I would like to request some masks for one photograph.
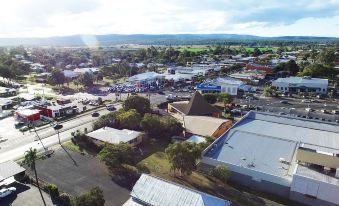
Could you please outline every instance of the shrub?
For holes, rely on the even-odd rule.
[[[59,193],[57,185],[53,184],[48,184],[47,189],[49,190],[50,194],[50,195],[55,197],[59,196]]]
[[[210,174],[214,177],[218,179],[223,182],[226,182],[230,175],[230,171],[229,170],[226,166],[222,165],[218,165],[212,170],[211,170]]]
[[[65,193],[61,193],[59,196],[59,197],[63,203],[66,203],[64,204],[68,206],[69,204],[70,206],[71,200],[71,198],[69,194]]]

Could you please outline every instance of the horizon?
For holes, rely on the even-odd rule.
[[[242,0],[235,2],[228,0],[203,0],[198,3],[192,0],[141,0],[137,1],[129,0],[122,1],[112,0],[75,0],[71,1],[65,0],[56,1],[40,0],[16,0],[4,2],[0,10],[0,38],[32,38],[59,37],[79,35],[107,35],[111,34],[132,35],[136,34],[157,35],[167,34],[171,35],[178,34],[226,34],[251,35],[265,37],[294,36],[339,37],[339,0],[283,1],[273,0],[268,3],[251,0]]]

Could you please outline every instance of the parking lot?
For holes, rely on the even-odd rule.
[[[17,189],[15,193],[8,196],[3,199],[0,199],[0,205],[3,206],[38,206],[43,205],[43,203],[39,192],[37,187],[31,185],[27,185],[19,183],[15,183],[17,184],[11,185],[13,186]],[[47,193],[43,192],[43,195],[47,206],[52,206],[57,205],[62,206],[56,202],[53,202],[50,197]]]
[[[61,190],[72,195],[76,195],[87,191],[94,186],[99,186],[103,189],[106,202],[105,205],[112,206],[121,206],[129,197],[130,191],[118,185],[114,182],[106,166],[94,157],[87,155],[85,155],[60,148],[61,149],[56,150],[53,156],[47,159],[37,161],[37,169],[39,178],[47,182],[57,184],[60,190]]]

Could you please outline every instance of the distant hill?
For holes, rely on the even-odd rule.
[[[110,34],[108,35],[80,35],[56,37],[40,38],[0,38],[0,46],[16,46],[20,45],[33,46],[77,46],[92,45],[96,43],[100,45],[129,44],[163,44],[167,45],[172,44],[172,45],[179,44],[201,44],[210,42],[233,41],[312,41],[316,42],[335,41],[339,41],[339,38],[331,37],[298,36],[265,37],[250,35],[226,34],[175,34],[171,35],[167,34],[152,35],[148,34],[134,34],[130,35]]]

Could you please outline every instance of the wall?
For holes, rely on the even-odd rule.
[[[327,155],[325,154],[316,153],[315,151],[311,151],[299,148],[300,149],[297,149],[296,159],[299,161],[309,163],[315,164],[328,167],[331,168],[339,168],[339,157]]]
[[[229,121],[225,122],[221,125],[219,127],[212,135],[213,137],[217,138],[221,136],[223,134],[230,128],[231,128],[233,123],[231,122],[233,121]]]
[[[294,174],[293,179],[291,187],[291,196],[290,198],[295,200],[297,201],[304,202],[308,204],[316,206],[339,205],[339,186],[337,185],[331,184],[313,179],[312,179]],[[313,198],[303,195],[306,194],[314,196],[316,198]],[[324,203],[325,204],[320,204],[320,203]]]

